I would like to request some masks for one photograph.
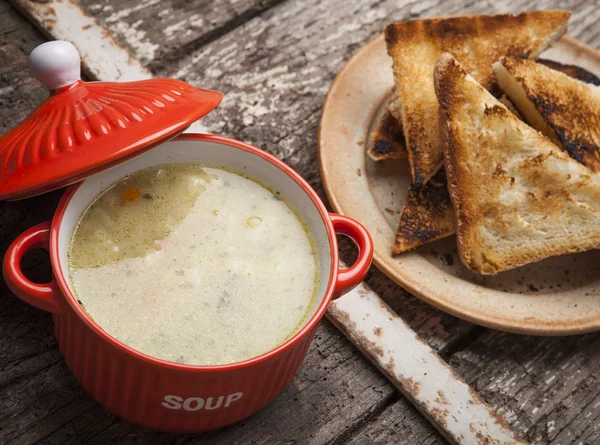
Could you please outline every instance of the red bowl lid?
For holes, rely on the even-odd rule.
[[[196,88],[182,81],[173,79],[154,79],[129,82],[83,82],[80,78],[80,57],[74,46],[66,41],[50,41],[39,46],[30,53],[29,62],[31,71],[50,91],[50,97],[17,126],[0,139],[0,199],[20,199],[40,194],[71,184],[124,161],[180,133],[192,123],[210,112],[220,103],[222,96],[219,92]]]

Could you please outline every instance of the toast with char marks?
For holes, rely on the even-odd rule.
[[[462,62],[467,70],[486,88],[495,93],[499,93],[492,70],[492,64],[501,57],[508,55],[533,59],[566,32],[570,12],[558,10],[524,12],[518,15],[481,15],[413,20],[388,25],[385,29],[385,36],[388,52],[393,60],[394,77],[398,104],[391,104],[390,109],[396,118],[402,121],[413,183],[417,186],[424,184],[436,173],[443,163],[443,156],[439,130],[438,106],[433,85],[433,70],[438,57],[445,52],[450,52]]]
[[[413,183],[409,188],[407,198],[403,207],[396,233],[395,243],[392,250],[392,254],[398,254],[415,248],[421,245],[453,235],[456,229],[454,213],[448,192],[446,176],[443,167],[433,178],[421,187],[416,187]],[[600,80],[596,76],[582,68],[551,61],[537,59],[538,62],[585,82],[590,82],[600,84]],[[509,111],[522,120],[522,116],[504,94],[499,100]]]
[[[367,152],[371,159],[377,161],[389,159],[404,159],[409,156],[404,143],[404,137],[401,122],[394,118],[389,111],[386,111],[382,118],[377,124],[370,136],[370,145]]]
[[[561,72],[571,77],[579,80],[586,83],[592,84],[597,86],[600,85],[600,78],[594,74],[581,67],[575,65],[565,64],[552,60],[541,58],[537,58],[536,62],[554,70]]]
[[[533,61],[510,58],[503,58],[494,64],[494,71],[500,86],[530,125],[545,135],[570,155],[574,159],[596,172],[600,172],[600,87],[573,78],[563,73]]]
[[[408,193],[397,228],[395,243],[392,249],[392,254],[398,254],[413,249],[419,246],[451,235],[455,233],[454,211],[448,193],[446,175],[444,170],[440,169],[430,181],[420,187],[411,184]]]
[[[573,159],[544,136],[520,120],[470,76],[450,54],[443,54],[436,65],[434,75],[435,90],[440,106],[441,131],[444,144],[444,155],[450,195],[457,219],[457,243],[461,260],[470,269],[481,274],[494,274],[551,256],[600,248],[600,176]]]

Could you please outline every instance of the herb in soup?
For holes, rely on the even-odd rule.
[[[201,365],[227,364],[251,358],[273,349],[296,332],[308,316],[317,290],[319,269],[315,247],[306,226],[289,206],[260,184],[236,172],[200,164],[176,163],[147,168],[132,174],[107,190],[84,213],[74,233],[69,251],[70,277],[78,298],[85,309],[99,325],[111,335],[143,353],[174,362]]]

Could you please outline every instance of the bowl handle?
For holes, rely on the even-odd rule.
[[[352,239],[357,245],[359,249],[358,257],[354,264],[345,269],[339,269],[337,275],[333,298],[335,299],[350,291],[362,281],[367,273],[371,264],[373,253],[373,246],[371,238],[365,227],[355,220],[346,216],[335,214],[329,214],[335,233],[345,235]]]
[[[11,291],[24,301],[36,307],[52,313],[59,313],[58,293],[55,280],[49,283],[41,284],[34,283],[25,277],[21,268],[21,261],[24,254],[33,249],[39,248],[49,251],[49,245],[51,221],[47,221],[32,227],[18,236],[16,240],[10,245],[5,255],[3,263],[3,273],[5,281]]]

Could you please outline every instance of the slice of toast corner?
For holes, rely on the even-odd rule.
[[[441,169],[430,181],[419,187],[412,184],[409,188],[408,193],[397,228],[395,242],[391,253],[396,255],[416,248],[424,244],[448,237],[455,233],[454,211],[448,193],[447,183],[445,171]]]
[[[369,157],[375,161],[379,161],[391,159],[406,159],[408,155],[404,141],[404,136],[401,123],[387,110],[370,135],[370,140],[369,147],[367,151]]]
[[[500,86],[530,125],[541,132],[570,155],[574,159],[596,172],[600,172],[600,87],[577,79],[547,66],[533,61],[505,57],[494,64],[494,71]],[[575,73],[591,81],[595,80],[579,72]]]
[[[561,72],[571,77],[580,81],[598,86],[600,85],[600,78],[594,74],[579,66],[568,64],[563,63],[548,59],[541,58],[537,58],[536,62],[554,70]]]

